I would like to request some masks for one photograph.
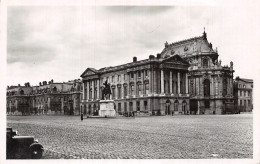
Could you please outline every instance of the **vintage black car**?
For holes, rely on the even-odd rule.
[[[33,136],[19,136],[16,131],[9,127],[7,127],[6,135],[7,139],[6,142],[7,146],[6,144],[7,151],[6,149],[6,155],[7,159],[40,159],[42,156],[43,150],[43,146],[37,142],[39,141],[37,140],[35,140]]]

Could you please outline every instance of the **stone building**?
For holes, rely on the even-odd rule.
[[[40,82],[38,86],[32,86],[31,87],[29,83],[25,83],[25,86],[12,86],[7,88],[7,114],[23,115],[38,114],[52,114],[79,115],[80,107],[79,107],[81,99],[81,90],[82,92],[81,80],[75,80],[67,82],[59,83],[54,83],[52,80],[47,83],[47,81]]]
[[[103,83],[107,80],[111,87],[112,92],[111,99],[115,100],[115,108],[118,114],[133,112],[135,112],[139,115],[143,114],[156,115],[169,115],[182,113],[183,114],[189,112],[189,100],[187,76],[189,64],[178,55],[162,58],[159,53],[156,57],[150,54],[149,59],[138,61],[136,57],[133,58],[133,62],[113,67],[107,67],[97,70],[93,68],[87,68],[81,76],[83,79],[83,99],[81,105],[81,107],[85,114],[98,114],[99,106],[99,101],[102,97]]]
[[[236,77],[234,81],[234,90],[235,104],[235,108],[236,112],[252,112],[253,108],[253,81],[252,79],[248,79],[237,77]]]
[[[165,43],[165,47],[161,53],[162,58],[166,58],[177,54],[178,55],[185,60],[190,64],[188,76],[189,84],[190,103],[190,107],[191,113],[206,114],[218,114],[233,113],[234,111],[233,81],[233,62],[230,62],[230,66],[221,66],[221,60],[218,60],[218,54],[217,49],[214,50],[212,45],[207,39],[207,35],[204,31],[202,36],[189,39],[177,42],[171,44]]]
[[[160,115],[183,114],[189,113],[194,114],[222,114],[234,112],[233,79],[233,64],[231,61],[229,66],[222,66],[220,60],[218,60],[218,52],[212,48],[212,44],[208,42],[207,35],[204,31],[202,36],[189,39],[169,44],[166,42],[163,51],[156,56],[150,55],[148,59],[138,61],[136,57],[133,58],[133,62],[113,67],[107,67],[99,69],[87,68],[81,75],[83,82],[83,99],[81,104],[81,108],[84,114],[97,114],[99,109],[99,101],[101,97],[103,83],[107,80],[110,83],[112,91],[112,99],[115,100],[115,109],[119,114],[133,111],[137,113],[146,113],[150,115]]]

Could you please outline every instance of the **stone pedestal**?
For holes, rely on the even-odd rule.
[[[116,112],[114,108],[114,100],[101,100],[99,101],[100,105],[99,116],[104,117],[116,117]]]

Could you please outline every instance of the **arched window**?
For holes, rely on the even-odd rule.
[[[208,59],[204,58],[203,61],[203,67],[208,67]]]
[[[22,89],[20,92],[20,95],[24,95],[24,91]]]
[[[205,79],[204,82],[204,96],[208,96],[206,97],[210,96],[210,81],[207,79]]]
[[[179,103],[177,99],[174,103],[174,111],[178,111],[178,105]]]

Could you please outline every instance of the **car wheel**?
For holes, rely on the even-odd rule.
[[[43,151],[41,148],[36,147],[32,147],[30,151],[30,155],[32,159],[40,159],[42,157]]]

